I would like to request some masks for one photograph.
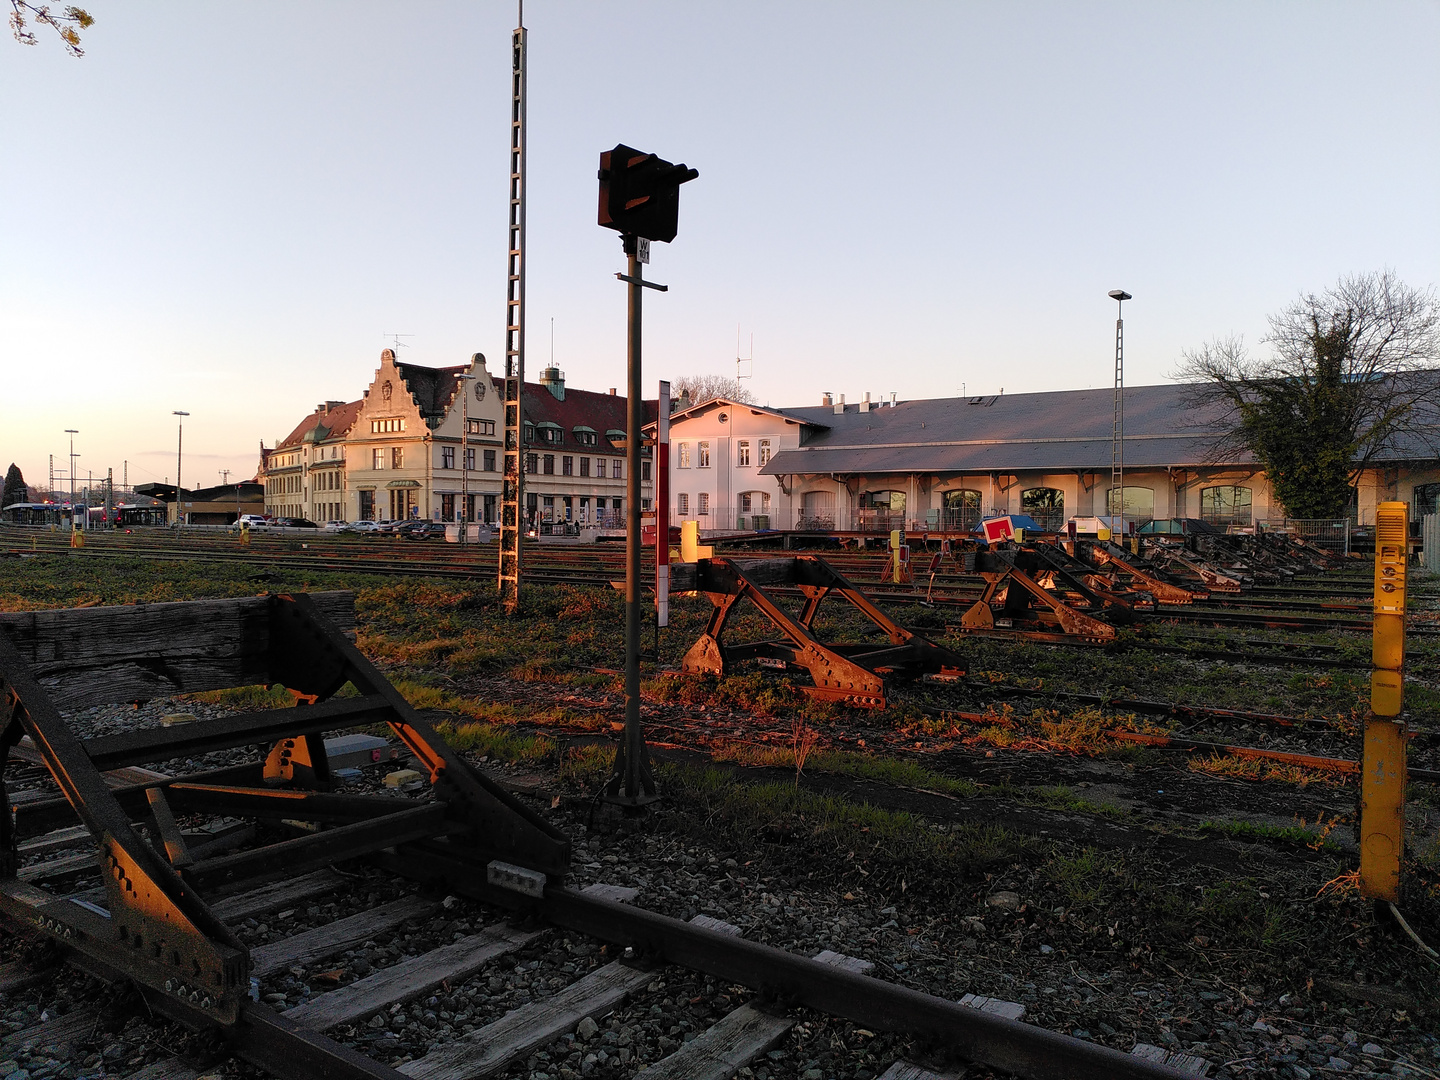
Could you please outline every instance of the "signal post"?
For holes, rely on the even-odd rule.
[[[672,242],[678,229],[678,186],[699,176],[697,171],[620,144],[600,157],[598,224],[621,233],[628,271],[615,276],[628,284],[627,457],[627,513],[625,613],[626,644],[625,671],[625,728],[605,794],[607,801],[630,807],[644,805],[658,797],[640,718],[641,588],[641,450],[643,419],[642,353],[642,300],[644,288],[665,292],[669,287],[644,280],[641,268],[648,260],[650,242]],[[663,542],[668,539],[668,518],[657,505],[657,527]]]
[[[1376,509],[1371,712],[1365,723],[1361,773],[1360,854],[1360,885],[1362,896],[1398,904],[1405,824],[1404,795],[1406,780],[1406,731],[1402,720],[1408,542],[1408,511],[1404,502],[1384,502]]]

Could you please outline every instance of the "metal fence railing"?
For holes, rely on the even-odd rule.
[[[1294,519],[1286,518],[1283,522],[1283,527],[1303,539],[1318,546],[1343,554],[1350,553],[1352,519]]]
[[[1423,547],[1422,555],[1424,568],[1433,571],[1440,571],[1440,514],[1427,514],[1421,518],[1421,539]]]

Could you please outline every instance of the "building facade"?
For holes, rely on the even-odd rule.
[[[388,348],[360,400],[321,404],[272,449],[261,448],[260,482],[264,483],[266,512],[278,517],[306,517],[315,521],[410,520],[499,522],[503,428],[502,380],[490,374],[480,353],[463,366],[432,368],[398,361]],[[526,383],[523,402],[527,519],[538,531],[551,532],[589,527],[622,527],[626,486],[623,446],[626,398],[566,387],[562,372],[547,367],[538,383]],[[648,459],[642,466],[643,499],[647,507],[653,486]]]
[[[1028,513],[1046,528],[1060,528],[1072,517],[1110,517],[1113,511],[1138,524],[1152,518],[1193,517],[1221,526],[1283,521],[1285,514],[1253,459],[1215,460],[1216,428],[1190,406],[1185,385],[1126,388],[1123,508],[1111,506],[1112,389],[902,401],[836,401],[826,394],[818,407],[771,409],[716,398],[673,415],[671,422],[671,523],[694,519],[706,530],[795,529],[858,531],[969,529],[985,516]],[[1418,442],[1395,451],[1359,476],[1349,517],[1357,524],[1373,523],[1376,504],[1388,500],[1410,501],[1413,515],[1434,511],[1440,498],[1440,461],[1432,447]]]

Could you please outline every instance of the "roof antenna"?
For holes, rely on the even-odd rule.
[[[753,378],[753,332],[750,338],[750,357],[740,357],[740,324],[737,323],[736,370],[736,378],[737,384],[741,379]],[[748,374],[742,373],[744,364],[752,365]]]
[[[406,343],[401,341],[401,338],[408,338],[416,335],[410,334],[404,334],[384,332],[381,337],[389,338],[393,338],[393,344],[395,348],[408,347]]]

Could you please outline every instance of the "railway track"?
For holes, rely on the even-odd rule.
[[[624,863],[594,840],[573,850],[588,861],[575,868],[564,818],[532,807],[456,755],[342,636],[348,593],[4,616],[0,664],[11,708],[28,738],[10,747],[12,877],[0,879],[0,913],[12,935],[44,934],[60,959],[110,984],[133,983],[146,1011],[222,1039],[227,1053],[278,1076],[368,1080],[467,1080],[541,1060],[561,1070],[628,1078],[724,1077],[795,1039],[813,1022],[831,1025],[861,1044],[881,1033],[976,1064],[1023,1077],[1181,1077],[1190,1059],[1139,1046],[1134,1054],[1022,1022],[1021,1007],[971,993],[956,1001],[880,976],[866,959],[824,951],[811,956],[751,939],[739,925],[702,913],[684,918],[637,906],[637,887],[593,878]],[[284,681],[301,697],[297,708],[194,717],[172,724],[113,726],[140,684],[155,695],[155,655],[178,691]],[[356,790],[329,778],[338,744],[316,742],[324,732],[386,722],[414,756],[417,767]],[[89,1004],[6,1037],[17,1048],[86,1042],[103,1020]],[[134,1080],[193,1077],[195,1066],[170,1059],[146,1063]],[[892,1080],[942,1075],[897,1058],[876,1062]],[[634,1037],[645,1016],[660,1020],[665,1035]],[[769,907],[739,915],[763,936]],[[517,866],[490,856],[513,849],[531,863]],[[67,722],[58,709],[99,706]],[[36,972],[13,968],[0,974],[23,982]],[[359,696],[328,698],[345,681]]]

